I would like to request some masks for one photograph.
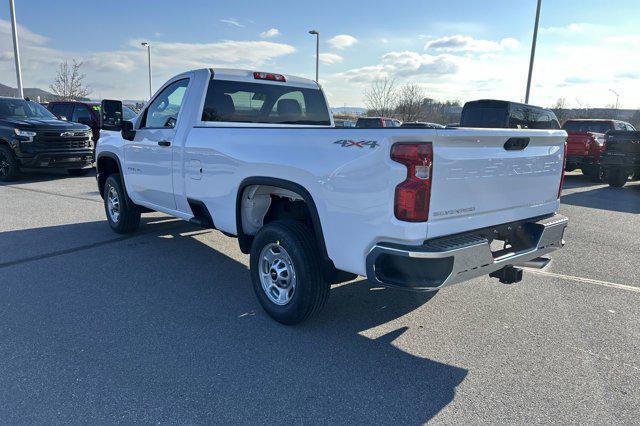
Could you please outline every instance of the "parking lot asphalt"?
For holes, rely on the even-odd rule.
[[[0,423],[174,422],[179,423],[426,423],[637,423],[640,413],[640,181],[618,190],[590,182],[577,173],[567,174],[561,212],[571,218],[564,249],[553,254],[554,261],[546,271],[527,272],[522,283],[508,286],[486,277],[443,289],[434,296],[377,288],[362,279],[335,286],[322,315],[298,327],[284,327],[265,316],[253,294],[248,273],[248,257],[240,253],[235,240],[159,214],[145,215],[139,233],[123,237],[110,232],[93,176],[74,178],[52,173],[31,173],[20,181],[0,185]]]

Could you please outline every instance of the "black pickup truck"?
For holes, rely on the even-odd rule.
[[[0,97],[0,181],[14,179],[22,168],[60,168],[67,169],[68,173],[75,176],[85,175],[90,169],[93,162],[93,146],[91,129],[86,125],[59,120],[43,106],[35,102],[22,99]]]
[[[606,135],[604,152],[602,152],[600,163],[605,172],[609,186],[618,188],[624,186],[630,176],[640,177],[640,131],[610,131]]]

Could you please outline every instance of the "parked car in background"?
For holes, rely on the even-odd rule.
[[[91,167],[93,160],[92,130],[86,125],[59,120],[43,106],[35,102],[14,98],[0,98],[0,180],[7,180],[15,178],[22,168],[61,168],[66,169],[70,175],[82,175],[87,173]]]
[[[434,129],[441,129],[446,127],[440,124],[425,122],[405,122],[399,127],[404,128],[413,128]]]
[[[97,143],[100,137],[100,112],[101,104],[97,102],[69,101],[53,101],[48,103],[47,109],[60,119],[88,125],[91,129],[94,143]],[[123,105],[124,120],[132,121],[137,115],[133,110],[128,107]]]
[[[576,169],[580,169],[584,175],[594,180],[599,181],[604,178],[604,172],[600,165],[601,154],[604,150],[605,140],[605,133],[612,131],[634,131],[635,129],[631,124],[622,121],[605,119],[572,119],[566,121],[562,127],[568,134],[567,144],[568,150],[566,165],[566,171],[572,171]]]
[[[544,267],[549,261],[539,257],[562,247],[567,218],[558,214],[563,176],[566,132],[517,129],[357,129],[335,128],[323,92],[315,81],[286,75],[230,69],[199,69],[175,76],[161,87],[133,123],[121,120],[120,101],[103,101],[103,128],[110,131],[97,146],[97,181],[109,226],[117,233],[131,233],[139,227],[141,211],[156,210],[238,238],[241,252],[250,253],[250,274],[259,303],[277,321],[294,325],[317,313],[326,302],[331,285],[365,274],[372,283],[405,288],[416,291],[435,291],[444,286],[487,274],[509,284],[523,279],[521,266]],[[529,150],[515,142],[527,139]]]
[[[400,127],[402,123],[396,119],[384,117],[361,117],[357,119],[355,127],[358,128],[383,128]]]
[[[624,186],[630,176],[640,178],[640,131],[617,131],[609,131],[606,135],[605,147],[601,157],[600,165],[605,171],[606,178],[609,185],[618,188]]]
[[[353,128],[356,126],[356,122],[355,121],[343,120],[335,120],[334,123],[335,127],[348,128]]]
[[[552,130],[561,129],[556,116],[552,111],[539,107],[507,101],[497,100],[478,100],[465,103],[462,111],[460,127],[485,128],[541,129]]]

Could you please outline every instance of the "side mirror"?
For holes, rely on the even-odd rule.
[[[123,138],[123,139],[127,140],[132,141],[134,140],[136,131],[135,131],[133,122],[129,121],[122,121],[122,125],[121,134]]]
[[[115,131],[122,131],[123,113],[122,102],[117,100],[103,100],[101,103],[101,119],[100,128],[104,130]]]

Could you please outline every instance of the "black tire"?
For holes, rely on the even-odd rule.
[[[594,175],[590,177],[593,182],[604,182],[604,178],[605,174],[604,172],[604,168],[595,165],[593,170]]]
[[[13,152],[10,148],[5,145],[0,145],[0,181],[9,181],[13,180],[17,177],[19,173],[19,169],[18,162]]]
[[[306,226],[300,222],[292,220],[277,220],[266,225],[258,232],[252,244],[250,256],[250,265],[252,281],[255,293],[262,307],[274,320],[287,325],[294,325],[302,322],[318,313],[327,301],[331,284],[327,283],[322,274],[320,254],[318,250],[313,232]],[[261,259],[262,250],[271,246],[275,246],[277,250],[284,249],[291,262],[293,274],[296,283],[289,300],[286,304],[280,305],[271,300],[262,285],[261,276],[261,268],[269,265],[265,258]]]
[[[623,187],[626,184],[629,174],[626,170],[622,169],[607,169],[607,180],[610,187],[619,188]]]
[[[585,166],[581,168],[582,174],[592,180],[597,178],[598,176],[598,171],[596,167],[594,166]]]
[[[139,227],[140,219],[140,210],[131,201],[127,196],[123,188],[119,174],[115,173],[109,176],[105,183],[103,196],[106,216],[109,224],[113,231],[120,234],[125,234],[133,232]],[[110,200],[115,201],[110,197],[112,189],[117,197],[118,207],[118,215],[110,213]]]
[[[85,176],[89,173],[91,169],[87,169],[89,168],[85,169],[68,169],[67,172],[69,175],[78,177]]]

